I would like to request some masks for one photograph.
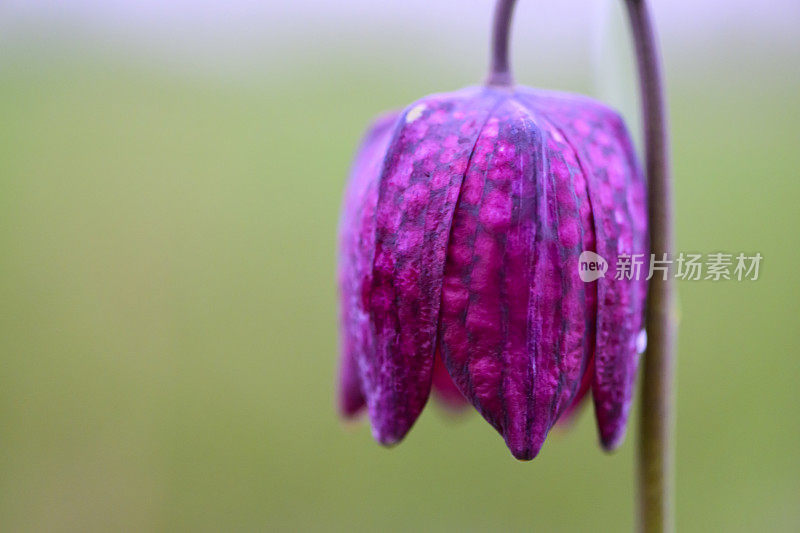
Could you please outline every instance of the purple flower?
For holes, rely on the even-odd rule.
[[[642,326],[646,284],[643,280],[615,279],[613,265],[619,255],[647,253],[645,185],[626,129],[618,114],[597,102],[582,96],[529,89],[491,86],[429,96],[396,113],[380,118],[368,131],[355,161],[345,197],[341,222],[339,273],[343,351],[340,376],[340,407],[345,416],[354,416],[366,404],[376,440],[389,446],[403,439],[428,401],[432,385],[448,403],[457,404],[465,397],[501,435],[516,459],[531,459],[538,453],[550,429],[591,389],[603,448],[614,449],[624,436],[638,361],[636,340]],[[578,258],[583,250],[596,252],[612,265],[604,278],[586,283],[580,280]]]

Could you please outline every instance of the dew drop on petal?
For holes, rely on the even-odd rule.
[[[426,107],[426,104],[419,104],[411,109],[406,115],[406,123],[410,123],[416,120],[421,117]]]
[[[638,334],[636,338],[636,348],[637,354],[641,354],[645,352],[647,345],[647,333],[645,329],[642,329]]]

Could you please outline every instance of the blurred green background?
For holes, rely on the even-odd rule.
[[[469,73],[433,53],[402,54],[388,49],[380,58],[308,48],[280,71],[242,81],[182,73],[115,54],[5,54],[0,77],[0,531],[462,530],[621,531],[633,528],[635,421],[624,446],[612,456],[599,451],[591,411],[585,410],[572,430],[554,433],[534,462],[515,462],[494,430],[474,413],[454,418],[432,404],[403,444],[388,451],[373,443],[366,423],[346,426],[337,421],[333,398],[337,354],[335,240],[339,201],[350,158],[366,122],[381,110],[400,107],[425,94],[479,82],[484,56],[475,58]],[[692,67],[668,60],[674,149],[678,249],[689,252],[760,252],[765,259],[757,282],[687,282],[679,284],[681,312],[677,440],[677,524],[680,531],[800,531],[800,438],[798,305],[800,142],[800,53],[768,58],[744,54]],[[524,82],[590,92],[592,78],[585,72],[536,73],[523,61],[516,66]]]

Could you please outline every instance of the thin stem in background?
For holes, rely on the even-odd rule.
[[[666,281],[656,276],[649,281],[646,328],[648,333],[648,347],[644,358],[641,391],[638,461],[638,529],[646,533],[667,532],[674,530],[673,489],[673,445],[672,438],[674,422],[673,389],[676,332],[672,275],[668,275]],[[638,68],[645,142],[645,160],[648,183],[650,240],[651,253],[660,259],[665,252],[672,258],[673,246],[673,219],[669,139],[666,106],[658,45],[646,0],[625,0],[629,21],[631,26]]]

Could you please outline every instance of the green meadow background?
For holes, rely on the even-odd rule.
[[[431,404],[403,444],[389,451],[372,442],[367,423],[344,425],[337,419],[333,400],[337,353],[335,239],[340,196],[351,155],[368,120],[383,109],[400,107],[423,95],[478,82],[483,56],[468,75],[429,52],[370,59],[322,50],[300,54],[275,70],[240,81],[158,67],[122,54],[49,54],[5,53],[0,73],[0,531],[624,531],[633,528],[636,414],[626,443],[612,456],[599,450],[591,411],[586,409],[572,429],[552,433],[539,457],[528,463],[515,462],[494,430],[474,413],[454,417]],[[800,167],[800,56],[748,55],[697,62],[667,61],[673,131],[678,250],[690,252],[760,252],[764,257],[758,282],[686,282],[679,284],[681,321],[677,383],[677,523],[679,531],[800,531],[799,287]],[[589,92],[592,78],[585,72],[539,75],[523,63],[516,67],[525,83]]]

